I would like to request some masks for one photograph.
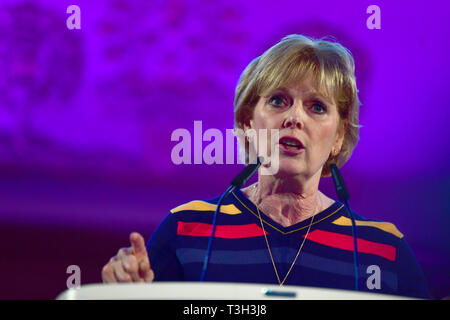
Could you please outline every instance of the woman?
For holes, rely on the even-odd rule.
[[[350,157],[359,137],[358,111],[359,106],[352,54],[338,43],[312,39],[299,35],[292,35],[285,38],[249,64],[239,79],[235,96],[235,128],[245,131],[267,129],[276,129],[279,134],[278,144],[274,146],[266,145],[269,155],[278,154],[278,172],[264,176],[259,168],[258,182],[245,189],[235,191],[225,199],[218,216],[213,247],[206,276],[206,281],[269,283],[349,289],[354,289],[353,246],[351,223],[341,203],[330,198],[318,190],[320,178],[330,176],[330,164],[335,163],[340,168]],[[131,247],[121,249],[102,270],[103,282],[198,281],[200,277],[208,240],[212,230],[211,222],[218,198],[206,201],[195,200],[173,209],[154,233],[146,246],[141,235],[133,232],[130,236]],[[358,227],[358,247],[360,263],[359,284],[360,290],[419,297],[429,297],[424,277],[402,234],[392,224],[364,218],[356,214],[356,223]],[[258,153],[259,139],[248,139],[244,146],[247,155],[252,151]]]

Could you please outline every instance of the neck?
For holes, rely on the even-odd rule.
[[[303,221],[326,209],[330,202],[318,189],[320,175],[305,181],[297,177],[282,178],[268,175],[260,175],[257,183],[249,187],[243,191],[256,206],[265,214],[278,223],[286,227]]]

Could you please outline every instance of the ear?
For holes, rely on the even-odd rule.
[[[343,143],[346,131],[347,131],[348,124],[345,120],[345,122],[340,122],[340,124],[338,130],[336,134],[336,140],[334,145],[333,148],[334,149],[338,150],[338,152],[340,152],[342,148]]]
[[[254,124],[253,119],[249,118],[245,121],[244,122],[244,132],[248,130],[248,129],[252,129],[254,126]]]
[[[253,107],[253,108],[248,105],[246,105],[241,108],[243,108],[242,113],[243,127],[244,131],[254,128],[254,120],[253,122],[254,111],[256,107],[257,106]]]

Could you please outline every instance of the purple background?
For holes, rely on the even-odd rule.
[[[361,140],[352,157],[342,170],[351,194],[351,206],[364,216],[394,223],[405,235],[428,279],[433,297],[440,298],[450,294],[450,260],[449,256],[450,198],[449,138],[450,94],[448,87],[450,36],[448,17],[450,6],[447,2],[399,1],[151,1],[143,0],[81,1],[50,0],[46,1],[0,1],[0,251],[0,299],[53,299],[66,288],[66,268],[72,264],[81,266],[81,284],[101,282],[100,269],[120,247],[127,246],[130,231],[140,231],[147,239],[169,209],[189,200],[213,198],[225,190],[232,176],[240,170],[241,165],[174,165],[171,160],[171,133],[179,127],[193,131],[193,120],[202,120],[203,130],[217,128],[224,132],[233,127],[233,95],[238,77],[248,63],[286,35],[296,33],[317,37],[329,35],[351,50],[356,62],[356,72],[361,102]],[[367,7],[373,3],[381,7],[381,31],[366,28]],[[81,7],[81,30],[68,30],[66,7],[75,3]],[[335,198],[332,182],[329,178],[322,180],[321,190]]]

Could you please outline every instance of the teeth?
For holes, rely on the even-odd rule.
[[[297,141],[289,140],[285,139],[284,141],[283,139],[281,143],[285,145],[297,147],[300,147],[300,145]]]

